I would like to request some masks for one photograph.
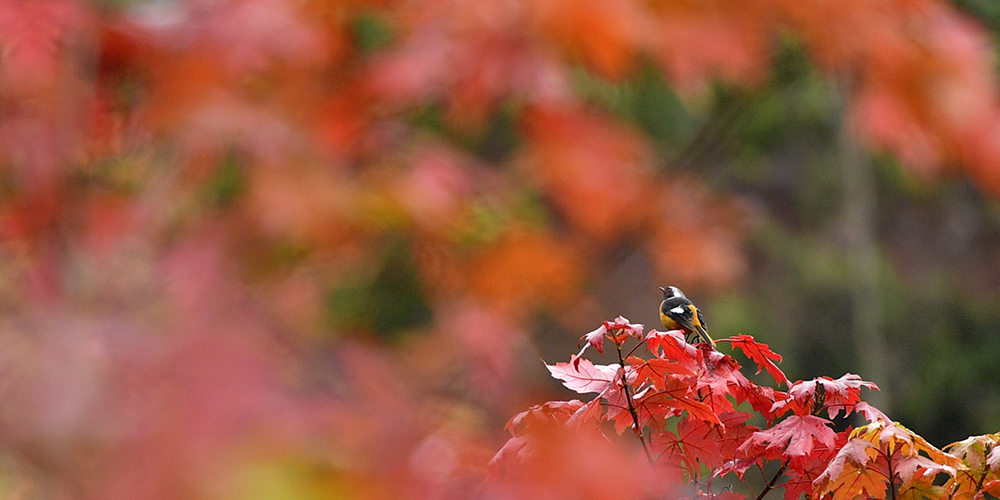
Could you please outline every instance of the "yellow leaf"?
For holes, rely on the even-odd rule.
[[[844,467],[843,472],[829,484],[827,488],[820,492],[820,497],[829,493],[833,494],[832,500],[850,500],[863,495],[875,498],[886,498],[887,482],[885,476],[878,471],[847,462]]]
[[[897,500],[920,500],[924,499],[935,500],[942,500],[951,498],[947,489],[941,486],[929,485],[917,485],[903,488],[897,496]]]

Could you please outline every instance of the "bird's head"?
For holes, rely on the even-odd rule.
[[[686,298],[685,294],[678,288],[674,286],[669,286],[665,288],[663,287],[659,287],[663,294],[663,298],[666,299],[676,297],[682,297]]]

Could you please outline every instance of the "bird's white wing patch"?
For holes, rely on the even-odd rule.
[[[685,308],[681,306],[678,306],[670,310],[672,312],[679,315],[683,314],[686,312]]]

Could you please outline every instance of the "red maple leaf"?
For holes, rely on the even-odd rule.
[[[569,363],[560,362],[555,365],[545,365],[553,377],[563,381],[563,385],[570,389],[582,394],[594,392],[602,395],[610,388],[621,383],[620,366],[612,365],[594,365],[590,360],[579,358],[574,358],[573,362]]]
[[[518,414],[510,419],[505,426],[505,430],[509,432],[512,436],[501,448],[488,463],[492,474],[514,467],[523,460],[530,446],[530,442],[527,436],[534,432],[538,432],[556,426],[560,426],[570,420],[584,405],[579,399],[569,401],[551,401],[540,405],[536,405]]]
[[[610,322],[606,321],[602,324],[608,331],[621,330],[626,335],[636,337],[640,339],[643,337],[644,324],[633,324],[626,318],[622,316],[618,316],[615,320]]]
[[[573,412],[570,417],[566,420],[566,424],[580,428],[588,427],[595,428],[602,417],[602,408],[599,397],[585,404]]]
[[[641,421],[645,424],[647,419],[653,423],[649,426],[655,429],[662,428],[662,418],[679,415],[681,410],[686,410],[689,418],[694,418],[702,420],[708,423],[717,425],[722,424],[718,416],[711,407],[693,397],[689,386],[683,382],[673,379],[669,379],[664,389],[656,392],[652,392],[642,397],[636,397],[635,406]]]
[[[860,391],[862,387],[879,390],[875,383],[862,380],[860,376],[853,374],[846,374],[835,380],[824,377],[816,380],[823,386],[825,393],[825,405],[827,406],[830,418],[834,418],[842,409],[846,415],[853,412],[857,403],[860,402]]]
[[[756,342],[752,336],[741,334],[736,337],[728,339],[720,339],[720,342],[730,342],[733,346],[742,350],[747,357],[756,362],[758,368],[756,373],[766,370],[778,384],[782,384],[789,385],[789,381],[786,376],[776,365],[774,361],[781,362],[782,358],[779,354],[772,352],[767,344]]]
[[[609,332],[603,323],[600,327],[586,334],[581,338],[587,341],[586,342],[583,347],[577,355],[578,357],[582,355],[588,346],[592,345],[597,349],[599,353],[603,354],[603,344],[604,336]]]
[[[788,479],[780,485],[785,489],[784,500],[797,500],[803,493],[809,497],[815,497],[814,490],[815,486],[814,481],[825,472],[830,462],[848,441],[848,436],[853,429],[849,428],[837,434],[834,445],[830,447],[820,443],[815,443],[813,451],[806,459],[790,461],[789,466],[785,473]]]
[[[758,429],[745,423],[752,415],[742,412],[729,412],[718,415],[722,425],[710,425],[701,420],[687,419],[678,424],[677,433],[684,446],[686,456],[712,469],[719,468],[729,461],[737,457],[739,446]]]
[[[788,391],[788,399],[774,404],[773,410],[778,415],[790,410],[797,415],[806,415],[813,412],[813,403],[821,400],[826,408],[830,417],[833,418],[842,411],[846,414],[853,412],[860,401],[860,388],[865,387],[872,389],[878,389],[877,385],[871,382],[863,381],[858,375],[847,374],[835,380],[829,377],[821,377],[808,381],[798,381],[792,384]],[[823,392],[817,392],[821,387]]]
[[[640,339],[643,337],[644,325],[630,323],[628,319],[622,316],[618,316],[614,321],[604,321],[600,327],[584,335],[581,339],[587,341],[578,353],[577,357],[582,356],[589,346],[593,346],[597,349],[599,353],[603,354],[603,343],[605,336],[609,336],[615,341],[621,343],[626,337],[633,336]]]
[[[742,388],[734,393],[738,402],[747,402],[751,404],[752,408],[766,418],[769,425],[773,422],[778,415],[774,410],[775,403],[778,401],[784,401],[788,397],[786,393],[769,387],[761,386],[752,383],[748,386]]]
[[[949,465],[936,463],[934,460],[920,455],[915,455],[908,457],[900,457],[894,467],[894,471],[898,474],[900,481],[905,484],[911,483],[915,479],[919,479],[923,480],[932,479],[939,473],[944,473],[953,477],[956,473],[955,469]]]
[[[677,484],[682,482],[684,474],[692,475],[690,470],[686,467],[683,444],[676,434],[669,431],[664,431],[653,434],[650,439],[650,451],[657,456],[656,461],[656,465],[658,469],[666,479],[672,483]]]
[[[649,382],[654,388],[661,389],[665,387],[667,379],[672,376],[686,377],[696,375],[688,366],[678,362],[661,359],[652,359],[647,361],[637,357],[629,357],[628,362],[635,368],[637,375],[636,382]]]
[[[738,458],[726,461],[723,466],[719,467],[713,471],[713,477],[721,477],[731,472],[736,473],[738,477],[741,481],[747,471],[756,464],[763,468],[763,457],[750,457],[748,458]]]
[[[553,421],[560,422],[565,422],[578,410],[585,404],[578,400],[571,400],[569,401],[550,401],[540,405],[536,405],[512,417],[505,425],[505,429],[514,436],[522,433],[528,428],[540,423],[548,423]]]
[[[740,446],[740,451],[749,451],[756,447],[762,447],[773,456],[774,452],[781,450],[780,456],[794,461],[801,460],[812,453],[816,442],[831,448],[835,444],[836,434],[829,426],[830,421],[811,415],[800,416],[792,415],[770,429],[762,430],[756,432]]]
[[[661,452],[660,459],[669,464],[675,464],[685,470],[689,476],[693,478],[697,476],[701,469],[700,458],[718,456],[718,444],[711,440],[705,438],[704,433],[698,432],[704,426],[692,425],[685,425],[691,420],[686,420],[678,425],[677,434],[666,433],[665,439],[654,441],[653,452]]]
[[[787,398],[776,402],[773,406],[771,410],[775,415],[781,415],[790,410],[796,415],[807,415],[811,413],[819,379],[814,379],[807,381],[797,381],[791,384],[787,393]]]
[[[861,401],[854,406],[854,410],[859,413],[869,422],[881,422],[885,424],[889,424],[892,422],[890,418],[881,411],[865,402]]]
[[[632,428],[635,424],[634,420],[629,410],[629,395],[623,390],[621,386],[615,386],[602,395],[607,404],[606,420],[614,421],[615,425],[615,429],[618,434],[622,433],[627,429]],[[635,398],[638,396],[631,396]]]
[[[740,365],[732,358],[717,351],[713,351],[708,354],[709,358],[706,362],[707,368],[695,385],[695,392],[705,397],[704,402],[714,409],[717,414],[729,412],[734,410],[730,397],[742,392],[752,384],[740,371]]]
[[[679,330],[675,330],[664,332],[660,332],[656,330],[650,330],[645,337],[647,346],[652,353],[659,358],[679,362],[683,364],[700,364],[702,357],[702,351],[695,346],[690,344],[685,341],[683,333]]]

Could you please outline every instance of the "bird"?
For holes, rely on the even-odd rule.
[[[715,349],[716,343],[709,335],[707,331],[707,325],[701,311],[685,295],[680,289],[674,286],[659,288],[663,293],[663,300],[660,305],[660,318],[663,326],[671,330],[682,329],[687,335],[695,334]]]

